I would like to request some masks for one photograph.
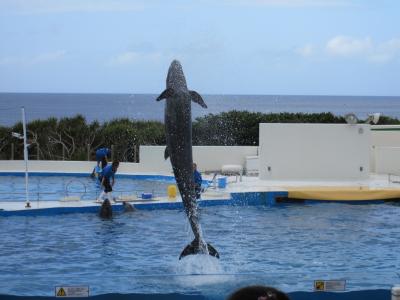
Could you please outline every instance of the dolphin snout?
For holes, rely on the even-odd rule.
[[[181,67],[181,63],[177,60],[176,59],[171,62],[171,67]]]
[[[185,77],[183,72],[183,68],[178,60],[173,60],[169,68],[167,78],[167,87],[170,88],[177,90],[183,88],[187,89]]]
[[[173,60],[171,64],[169,69],[169,73],[180,74],[184,75],[183,74],[183,71],[181,63],[177,60]]]

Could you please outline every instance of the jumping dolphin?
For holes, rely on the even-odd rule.
[[[174,60],[169,67],[166,83],[166,88],[156,100],[159,101],[166,98],[165,113],[165,120],[166,140],[167,146],[164,154],[165,159],[170,158],[177,185],[179,189],[187,216],[189,220],[195,238],[182,252],[179,259],[187,255],[203,253],[219,258],[219,255],[215,248],[203,240],[202,231],[200,225],[194,186],[192,148],[192,131],[191,108],[191,101],[196,102],[206,109],[207,107],[202,98],[197,92],[188,90],[182,67],[179,61]]]

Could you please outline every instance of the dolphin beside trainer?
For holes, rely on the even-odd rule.
[[[112,218],[113,215],[112,208],[110,201],[107,199],[105,199],[102,204],[100,210],[99,214],[101,218],[105,219],[109,219]]]
[[[199,217],[196,199],[195,186],[193,175],[192,136],[191,101],[195,102],[207,109],[207,107],[202,98],[197,92],[188,90],[182,67],[179,61],[174,60],[169,67],[166,83],[166,88],[156,100],[159,101],[166,98],[165,113],[166,148],[164,158],[170,158],[177,185],[182,198],[186,214],[189,220],[195,238],[181,253],[179,259],[188,255],[195,254],[207,254],[219,258],[219,254],[214,247],[204,241],[201,227],[199,221]]]

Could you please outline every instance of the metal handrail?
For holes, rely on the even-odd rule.
[[[70,180],[65,186],[65,196],[69,196],[69,192],[68,187],[69,187],[71,183],[77,182],[83,185],[84,189],[84,192],[83,192],[81,197],[86,194],[87,190],[86,185],[84,182],[77,180]],[[79,192],[73,192],[71,193],[78,194],[82,194]]]
[[[50,192],[36,191],[38,192],[31,191],[32,201],[39,201],[42,195],[52,195],[61,197],[62,196],[68,196],[73,194],[78,195],[82,198],[85,194],[93,194],[96,199],[98,195],[99,190],[88,191],[86,188],[83,192],[75,191],[71,191],[66,188],[65,193],[59,192]],[[114,190],[113,193],[114,195],[135,194],[139,199],[141,194],[147,192],[152,193],[153,197],[159,197],[164,195],[163,193],[155,192],[155,190],[150,191],[145,189],[136,189],[134,190]],[[0,192],[0,196],[7,195],[11,196],[16,195],[25,195],[25,192]],[[1,202],[6,199],[0,199]],[[22,200],[21,198],[16,201]],[[50,201],[48,200],[42,200],[45,201]],[[58,197],[53,197],[56,198]]]
[[[25,195],[25,192],[0,192],[0,195],[6,194],[9,195],[17,195],[21,194]],[[35,194],[41,194],[50,195],[55,194],[53,195],[60,194],[59,192],[42,192],[38,191],[40,192],[32,192]],[[72,192],[76,194],[82,193],[86,193],[84,192]]]

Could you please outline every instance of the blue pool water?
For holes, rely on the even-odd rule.
[[[83,200],[91,200],[96,199],[101,191],[99,186],[96,180],[91,178],[87,175],[78,176],[41,176],[33,175],[29,176],[29,197],[31,201],[44,200],[58,200],[63,197],[68,196],[79,196]],[[120,177],[117,176],[113,196],[128,195],[141,195],[142,192],[151,193],[156,196],[167,196],[167,186],[175,182],[172,177],[157,178],[157,180],[151,177],[142,176],[138,178]],[[20,176],[1,176],[0,180],[6,184],[0,185],[0,201],[8,201],[25,200],[25,180],[22,173]]]
[[[331,203],[308,205],[240,206],[220,206],[201,208],[201,221],[207,241],[213,244],[220,254],[220,260],[205,256],[191,256],[179,261],[178,257],[182,249],[192,238],[184,212],[180,210],[148,210],[116,214],[112,220],[102,220],[94,213],[45,216],[13,216],[0,218],[0,294],[53,296],[55,286],[66,285],[89,285],[91,295],[110,293],[173,293],[213,295],[225,295],[240,286],[251,284],[263,284],[275,286],[285,291],[312,291],[313,281],[319,279],[347,279],[347,290],[386,289],[399,282],[400,257],[398,251],[400,244],[400,230],[398,224],[400,217],[400,206],[388,204],[354,205]]]

